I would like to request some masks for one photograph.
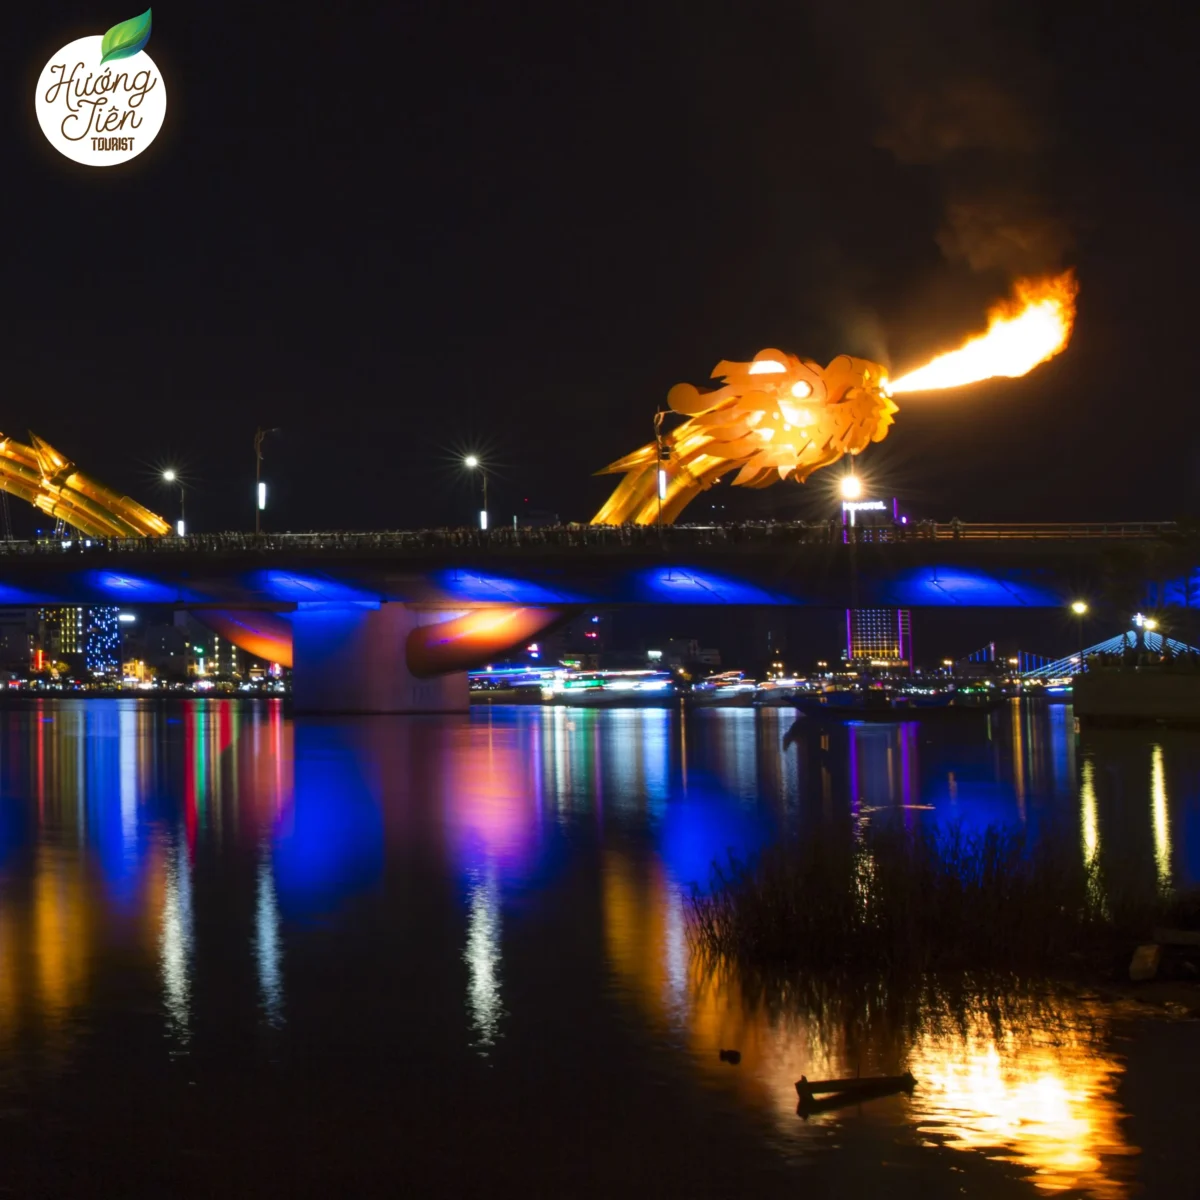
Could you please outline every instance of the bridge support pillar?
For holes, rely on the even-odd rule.
[[[413,676],[406,663],[406,642],[410,632],[421,625],[439,623],[458,614],[417,611],[402,603],[300,603],[293,617],[293,700],[296,713],[362,714],[467,712],[470,704],[466,671],[424,679]]]

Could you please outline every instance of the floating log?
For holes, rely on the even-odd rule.
[[[911,1092],[916,1085],[916,1080],[909,1071],[901,1075],[810,1081],[803,1075],[795,1085],[799,1098],[798,1112],[803,1116],[857,1104],[865,1100],[903,1092]]]

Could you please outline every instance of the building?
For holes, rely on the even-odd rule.
[[[665,642],[662,654],[658,660],[665,667],[688,670],[694,672],[704,669],[715,670],[721,668],[721,655],[718,649],[702,647],[699,641],[693,638],[670,638]]]
[[[124,662],[142,662],[146,674],[165,682],[181,683],[199,678],[232,681],[250,676],[252,666],[258,661],[206,628],[187,613],[180,611],[168,621],[161,618],[131,619],[125,629]]]
[[[113,679],[118,677],[121,669],[121,638],[118,608],[114,606],[86,607],[84,625],[84,660],[87,671],[95,679]]]
[[[897,609],[851,609],[846,612],[847,639],[846,656],[849,665],[870,666],[878,668],[907,669],[911,664],[911,614],[909,610]]]
[[[38,609],[38,643],[48,663],[64,663],[71,667],[77,665],[72,661],[82,654],[85,639],[84,620],[85,609],[81,607],[65,606],[56,606]]]
[[[144,665],[144,671],[163,681],[182,682],[188,677],[188,647],[184,632],[174,621],[159,620],[129,622],[125,629],[124,658],[128,661],[141,661]]]
[[[849,609],[846,613],[846,661],[850,667],[911,670],[912,658],[911,635],[911,611],[904,609],[872,608],[868,609]],[[842,501],[842,516],[845,539],[850,541],[852,529],[864,530],[881,529],[907,524],[907,517],[901,516],[897,499],[886,501],[864,498]]]
[[[112,606],[54,606],[37,609],[37,629],[33,654],[35,663],[50,671],[64,671],[71,676],[99,679],[115,679],[121,670],[121,636],[118,607]]]
[[[30,670],[35,648],[36,615],[32,610],[22,609],[0,609],[0,670],[23,676]]]

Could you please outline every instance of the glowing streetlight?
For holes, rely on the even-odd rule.
[[[185,535],[186,528],[185,517],[185,489],[183,483],[179,478],[177,471],[172,468],[167,468],[162,473],[162,481],[169,485],[178,484],[180,493],[180,515],[176,525],[177,535],[181,537]]]
[[[1079,651],[1078,662],[1080,675],[1085,671],[1085,657],[1084,618],[1089,610],[1088,604],[1082,600],[1076,600],[1070,606],[1078,621]]]
[[[863,494],[863,484],[861,478],[852,472],[843,476],[840,485],[840,492],[843,500],[852,501],[860,499]]]
[[[254,448],[256,460],[255,513],[255,535],[261,534],[262,515],[266,507],[266,485],[261,476],[263,455],[262,446],[266,436],[270,434],[280,432],[278,427],[265,429],[260,426],[256,430],[254,438]]]
[[[488,502],[487,498],[488,478],[486,469],[477,455],[469,454],[463,460],[464,466],[470,470],[480,470],[482,480],[483,506],[479,514],[479,521],[480,529],[484,531],[488,530]]]
[[[1153,631],[1158,628],[1158,624],[1157,620],[1148,617],[1144,622],[1144,628],[1149,631]]]

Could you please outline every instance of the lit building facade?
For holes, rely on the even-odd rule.
[[[847,641],[846,656],[849,664],[904,669],[911,665],[911,614],[909,610],[885,609],[853,609],[846,612]]]
[[[95,679],[109,679],[119,676],[121,663],[121,639],[118,608],[114,606],[103,606],[86,608],[84,654],[85,668]]]
[[[911,632],[911,612],[904,609],[871,608],[846,610],[846,660],[852,666],[892,669],[910,669],[912,661]],[[907,517],[902,516],[896,498],[889,501],[864,498],[842,502],[842,517],[846,540],[850,540],[850,529],[864,530],[858,536],[871,536],[867,531],[878,528],[885,530],[907,524]]]
[[[38,610],[38,641],[43,661],[48,664],[65,664],[69,670],[88,674],[97,679],[114,678],[119,674],[121,662],[121,635],[117,606],[52,606]]]

